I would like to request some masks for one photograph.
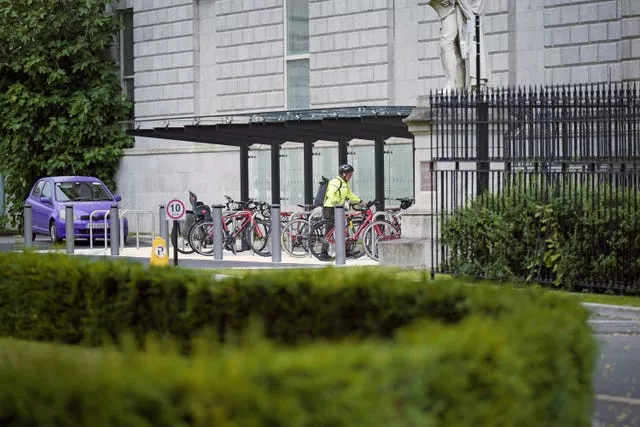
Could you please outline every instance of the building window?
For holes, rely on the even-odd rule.
[[[119,76],[123,92],[126,94],[132,103],[134,102],[134,64],[133,9],[125,9],[117,11],[121,23],[121,27],[114,47],[116,51],[115,60],[119,68]],[[135,116],[132,108],[129,119],[133,120]]]
[[[287,0],[287,55],[309,54],[309,15],[308,0]]]
[[[286,0],[286,44],[285,61],[286,65],[285,70],[286,75],[287,109],[308,109],[310,106],[310,80],[309,57],[309,0]]]
[[[309,70],[309,59],[300,59],[296,60],[291,60],[287,61],[287,87],[288,109],[309,109],[310,101],[309,79],[310,75]]]

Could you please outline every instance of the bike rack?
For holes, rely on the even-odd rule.
[[[127,214],[135,214],[136,222],[136,248],[139,248],[139,219],[141,214],[150,214],[152,223],[151,233],[153,237],[155,230],[155,217],[153,211],[149,210],[139,210],[127,209],[122,211],[119,218],[120,224],[120,245],[123,249],[125,247],[124,230],[124,219]]]
[[[108,229],[107,222],[108,217],[110,217],[110,210],[102,210],[95,210],[90,213],[89,218],[89,235],[90,249],[93,249],[93,216],[98,213],[104,213],[104,242],[105,240],[104,246],[106,250],[108,246],[107,229]]]

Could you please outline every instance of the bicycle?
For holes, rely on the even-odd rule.
[[[266,211],[267,203],[251,201],[245,202],[236,202],[226,195],[228,212],[222,216],[223,238],[223,248],[234,253],[244,250],[243,245],[260,255],[267,256],[264,250],[266,246],[269,227],[268,221],[256,215],[256,211]],[[214,249],[213,244],[214,226],[213,221],[204,221],[194,226],[189,235],[189,241],[196,252],[205,256],[212,256]],[[240,240],[241,246],[236,245]]]
[[[262,227],[261,233],[254,230],[248,233],[254,238],[258,237],[265,242],[263,246],[262,241],[259,246],[263,248],[258,250],[254,249],[254,251],[257,255],[264,256],[271,256],[272,253],[271,224],[270,205],[265,203],[263,208],[260,212],[261,216],[252,227]],[[301,218],[302,212],[296,212],[282,211],[280,214],[280,223],[283,230],[290,222]]]
[[[381,242],[395,240],[401,238],[401,212],[409,207],[413,204],[414,199],[408,198],[399,198],[400,203],[400,207],[387,209],[382,215],[383,219],[378,219],[369,224],[363,232],[364,248],[367,255],[375,261],[379,261],[379,249],[378,244]]]
[[[292,219],[283,227],[281,235],[281,241],[282,247],[287,253],[293,257],[303,257],[309,255],[309,239],[312,222],[321,220],[321,210],[315,210],[318,208],[314,205],[297,205],[304,210],[301,212],[296,212],[292,214]]]
[[[353,206],[358,213],[345,215],[345,247],[347,258],[356,259],[364,255],[362,235],[364,230],[370,223],[374,221],[374,213],[371,208],[377,202],[371,201],[360,207]],[[318,260],[331,260],[335,259],[335,227],[333,222],[329,220],[320,220],[313,223],[310,229],[308,241],[310,251]],[[323,258],[322,253],[326,247],[329,255],[329,259]]]
[[[186,221],[180,223],[177,232],[172,228],[170,237],[172,245],[177,248],[178,252],[185,254],[190,254],[195,251],[192,246],[189,240],[189,235],[193,227],[200,222],[207,220],[211,220],[211,210],[209,206],[198,200],[197,195],[191,191],[188,191],[189,195],[189,200],[192,209],[186,211]]]

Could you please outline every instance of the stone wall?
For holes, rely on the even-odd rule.
[[[577,83],[591,83],[623,80],[622,53],[622,32],[621,5],[628,0],[597,0],[576,2],[572,0],[544,0],[544,6],[545,82],[554,84]]]
[[[216,101],[214,103],[216,112],[268,110],[284,109],[284,23],[283,0],[217,0],[215,4],[215,21],[208,25],[215,25],[215,33],[208,35],[207,43],[216,43],[216,52],[212,62],[207,62],[207,70],[215,69],[215,76],[208,75],[207,78],[215,78],[217,83]],[[207,72],[203,67],[202,73]]]
[[[389,34],[392,23],[389,13],[387,0],[333,0],[315,1],[311,0],[309,5],[310,23],[310,31],[311,105],[315,108],[343,106],[387,104],[389,96],[390,75]]]
[[[620,9],[622,21],[622,32],[620,44],[621,48],[622,70],[622,81],[636,81],[640,80],[640,1],[636,0],[621,0]]]
[[[135,106],[136,119],[143,119],[151,117],[165,117],[179,115],[193,115],[195,95],[194,88],[194,0],[153,0],[142,2],[134,2],[134,38]]]

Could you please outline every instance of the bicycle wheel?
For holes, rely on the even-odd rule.
[[[310,231],[309,222],[304,219],[298,219],[292,220],[283,228],[281,239],[283,249],[290,255],[293,257],[303,257],[308,255],[309,251],[309,239]]]
[[[368,225],[363,234],[364,249],[367,255],[372,259],[378,261],[379,259],[378,242],[399,239],[401,236],[400,230],[387,220],[377,220]]]
[[[313,221],[309,238],[309,248],[314,257],[322,261],[330,261],[335,259],[335,250],[334,227],[333,221],[328,220]],[[328,257],[323,256],[323,251],[326,249]],[[328,233],[324,232],[328,229]]]
[[[271,244],[270,233],[271,229],[269,220],[256,219],[252,225],[248,228],[248,232],[245,234],[246,242],[253,252],[263,257],[271,256]]]
[[[365,218],[359,216],[349,219],[347,222],[347,226],[345,238],[345,242],[346,258],[351,259],[357,259],[365,255],[363,236],[363,233],[358,233]]]
[[[174,228],[172,228],[171,233],[171,242],[173,246],[177,248],[178,252],[185,254],[190,254],[194,252],[194,250],[189,242],[189,234],[192,228],[197,223],[192,223],[187,228],[187,224],[181,221],[176,233]]]
[[[213,235],[214,231],[213,222],[208,221],[204,221],[195,225],[192,229],[189,235],[189,242],[191,246],[198,254],[206,256],[212,256],[214,251],[213,240]]]

